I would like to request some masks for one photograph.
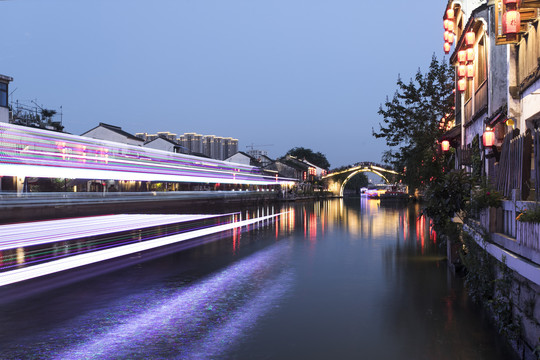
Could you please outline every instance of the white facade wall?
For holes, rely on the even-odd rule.
[[[175,152],[175,145],[168,141],[162,138],[158,138],[144,145],[144,147],[146,147],[159,150],[171,152]]]
[[[91,130],[80,136],[110,141],[112,141],[125,144],[138,146],[142,146],[143,142],[142,140],[136,140],[122,135],[118,133],[103,127],[98,127]]]
[[[4,107],[0,107],[0,122],[7,123],[9,122],[9,109]]]

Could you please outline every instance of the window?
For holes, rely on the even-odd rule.
[[[478,49],[477,72],[476,77],[475,77],[477,81],[476,84],[476,88],[478,88],[486,79],[486,59],[485,42],[485,38],[486,37],[482,36],[478,43]]]
[[[8,85],[5,83],[0,83],[0,106],[3,107],[7,107],[8,103]]]

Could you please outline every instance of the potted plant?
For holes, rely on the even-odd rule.
[[[502,205],[503,196],[498,192],[490,187],[485,181],[481,186],[477,187],[472,193],[470,202],[471,212],[475,217],[479,217],[480,222],[484,228],[485,228],[490,232],[496,232],[496,209],[501,207]]]
[[[524,209],[517,217],[516,230],[516,239],[520,245],[525,246],[532,249],[540,250],[540,205],[535,205],[528,209]]]

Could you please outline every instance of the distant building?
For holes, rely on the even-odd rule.
[[[120,143],[139,146],[143,145],[145,141],[144,140],[129,133],[121,129],[121,127],[103,123],[99,123],[99,125],[92,129],[80,135],[83,136],[98,139],[117,142]]]
[[[189,151],[189,153],[203,153],[203,135],[194,133],[185,133],[178,138],[178,142],[181,146]]]
[[[10,77],[0,74],[0,121],[5,123],[9,122],[9,110],[8,106],[9,84],[14,79]]]
[[[150,134],[141,132],[135,134],[136,137],[141,139],[147,143],[160,137],[176,142],[181,148],[181,153],[192,154],[201,154],[209,158],[220,160],[223,160],[237,153],[238,151],[238,140],[231,137],[221,137],[213,135],[205,135],[194,133],[185,133],[179,136],[176,134],[169,132],[159,132],[156,134]]]
[[[227,158],[233,155],[238,152],[238,140],[230,137],[226,137],[228,138],[223,138],[223,159]]]
[[[162,137],[158,137],[154,139],[146,142],[142,145],[145,147],[151,148],[159,150],[171,152],[180,153],[184,152],[182,147],[176,142],[167,138]]]
[[[224,161],[237,163],[251,166],[255,166],[260,167],[261,163],[254,157],[244,152],[238,152],[233,155],[225,159],[226,160]]]

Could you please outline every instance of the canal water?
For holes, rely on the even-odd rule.
[[[274,220],[223,234],[211,242],[13,301],[0,303],[0,359],[491,359],[513,359],[512,354],[479,309],[468,298],[462,281],[447,270],[444,247],[416,206],[383,206],[376,200],[350,198],[244,210],[242,216],[246,218],[263,214],[284,212]],[[138,254],[142,261],[146,254]]]

